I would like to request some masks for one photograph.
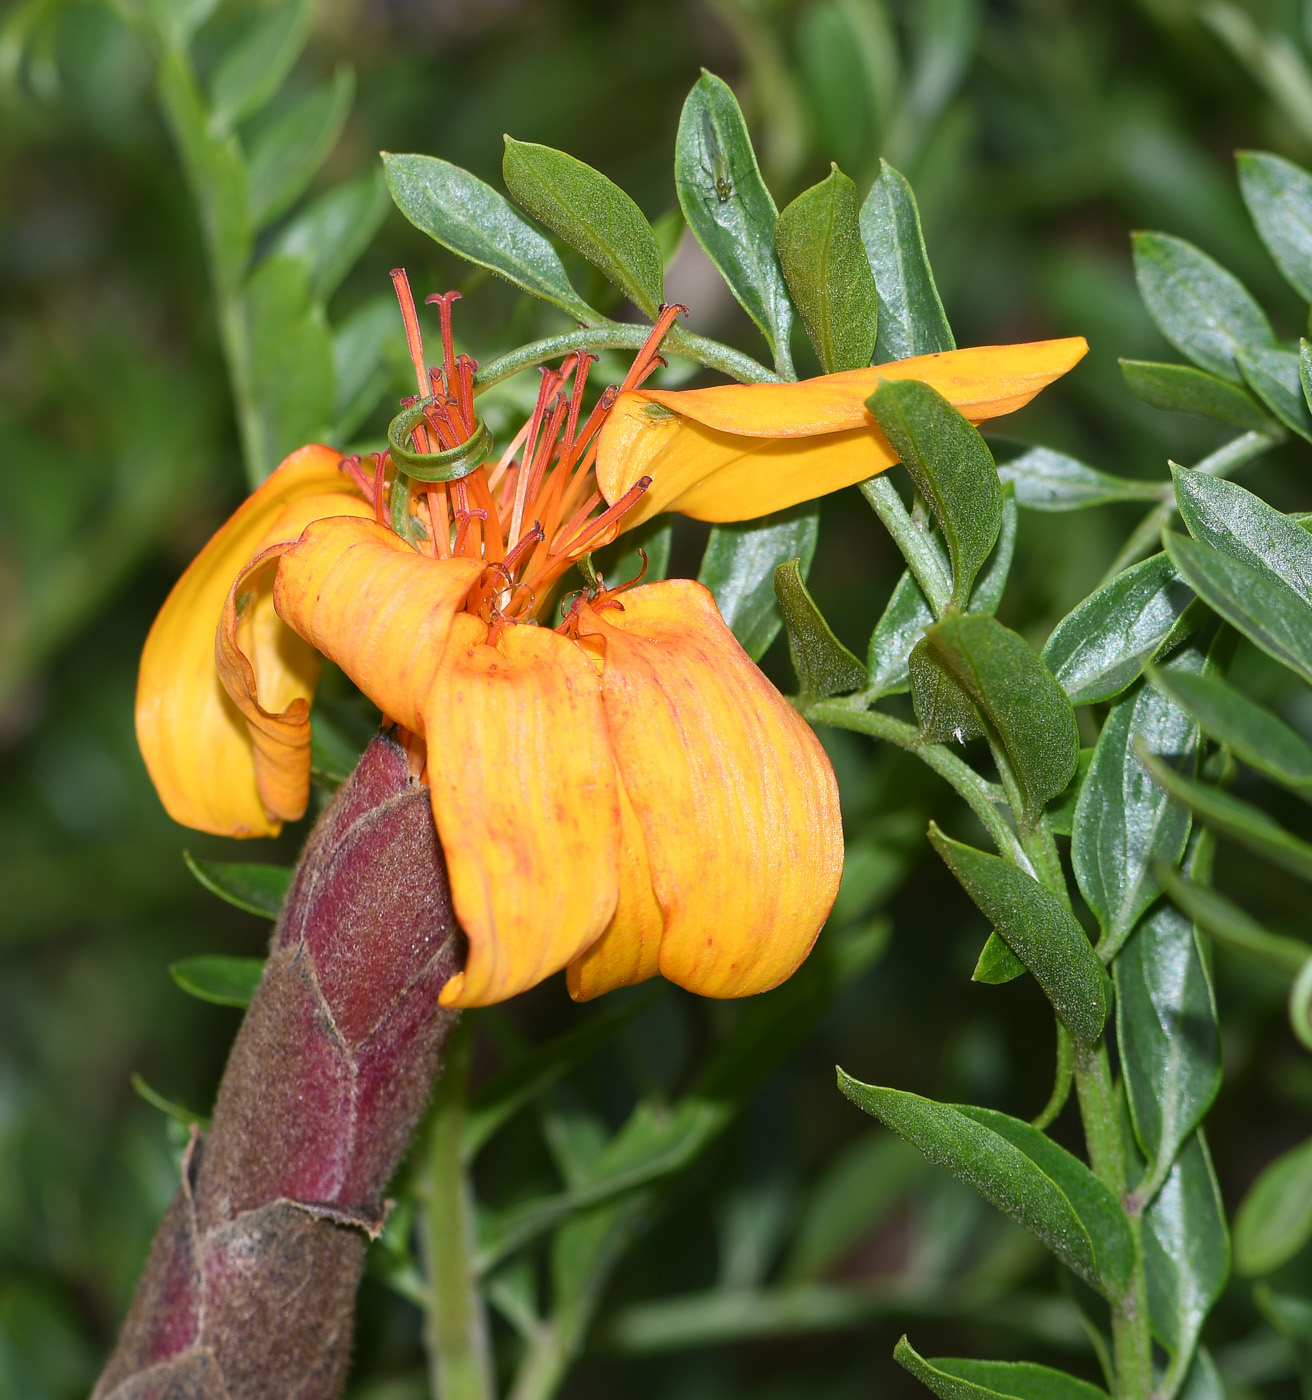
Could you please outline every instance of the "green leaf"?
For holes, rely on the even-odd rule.
[[[1201,1129],[1192,1134],[1155,1199],[1148,1206],[1144,1215],[1144,1255],[1152,1332],[1174,1358],[1193,1354],[1206,1316],[1222,1292],[1230,1271],[1229,1242],[1224,1210],[1210,1157]]]
[[[854,1103],[918,1147],[930,1161],[949,1170],[1030,1231],[1075,1272],[1110,1299],[1119,1299],[1128,1285],[1133,1265],[1133,1247],[1128,1223],[1115,1197],[1083,1163],[1030,1125],[993,1110],[967,1105],[941,1104],[906,1092],[862,1084],[838,1069],[838,1087]]]
[[[604,175],[566,153],[542,145],[518,142],[506,135],[502,174],[509,192],[520,205],[588,259],[647,316],[654,321],[664,297],[663,261],[654,231],[632,199]]]
[[[320,86],[299,100],[287,113],[263,131],[251,148],[249,163],[251,208],[254,226],[259,231],[288,210],[299,198],[337,142],[351,107],[355,83],[353,71],[345,65],[338,68],[331,83]]]
[[[1215,1362],[1206,1348],[1198,1347],[1179,1394],[1179,1400],[1227,1400],[1227,1390]]]
[[[859,213],[859,229],[875,282],[878,298],[878,325],[874,356],[877,364],[956,349],[956,344],[935,284],[926,249],[917,204],[908,180],[881,158],[880,171]]]
[[[1039,983],[1073,1038],[1089,1046],[1099,1039],[1108,1014],[1110,986],[1102,964],[1079,924],[1057,896],[1010,862],[947,838],[932,821],[928,839],[993,927]]]
[[[996,933],[991,933],[982,948],[971,976],[972,981],[987,985],[1003,985],[1024,974],[1027,970],[1024,963],[1013,953],[1004,940]]]
[[[1248,391],[1227,380],[1189,366],[1121,359],[1119,363],[1127,387],[1140,399],[1151,406],[1165,411],[1204,416],[1239,427],[1257,431],[1271,431],[1275,426],[1270,416]]]
[[[1264,1282],[1254,1287],[1253,1296],[1261,1311],[1280,1336],[1288,1342],[1297,1362],[1304,1394],[1312,1387],[1312,1300],[1273,1292]]]
[[[292,867],[260,863],[230,863],[199,859],[184,851],[183,858],[188,868],[201,885],[225,901],[253,914],[276,920],[279,916],[294,874]]]
[[[1239,151],[1236,157],[1241,192],[1260,237],[1287,281],[1299,292],[1304,301],[1312,301],[1312,175],[1294,163],[1267,152]]]
[[[1065,512],[1125,500],[1160,500],[1162,488],[1154,483],[1118,477],[1099,471],[1065,454],[1043,447],[1034,447],[1008,462],[1000,464],[997,469],[1001,481],[1013,483],[1017,505],[1027,509],[1051,512]]]
[[[316,301],[326,302],[373,239],[391,206],[381,170],[366,175],[337,185],[317,198],[279,233],[272,246],[272,255],[302,258],[309,268],[312,294]]]
[[[865,0],[819,0],[802,11],[797,28],[794,53],[815,127],[815,146],[861,176],[880,147],[880,131],[898,80],[897,40],[884,5]]]
[[[1204,1117],[1221,1083],[1220,1041],[1210,976],[1191,922],[1170,905],[1163,905],[1139,926],[1112,965],[1115,984],[1118,1045],[1135,1135],[1143,1152],[1153,1167],[1169,1163]]]
[[[1312,630],[1308,626],[1308,603],[1271,571],[1255,567],[1208,544],[1168,531],[1162,535],[1167,554],[1179,574],[1207,605],[1259,647],[1308,682],[1312,684]]]
[[[1079,742],[1074,713],[1069,700],[1036,654],[1022,638],[984,614],[943,618],[925,633],[939,662],[978,706],[1002,741],[1025,806],[1025,819],[1033,821],[1046,802],[1063,791],[1078,766]]]
[[[1055,802],[1048,808],[1047,819],[1049,830],[1055,835],[1073,836],[1075,813],[1077,808],[1079,795],[1094,753],[1093,748],[1081,748],[1079,756],[1077,770],[1067,787]]]
[[[1312,955],[1312,947],[1299,940],[1270,934],[1244,911],[1209,886],[1187,879],[1177,870],[1162,868],[1159,873],[1167,893],[1176,905],[1197,925],[1215,938],[1289,975],[1296,975]]]
[[[1247,697],[1217,675],[1153,668],[1147,673],[1152,684],[1168,694],[1194,717],[1207,735],[1230,749],[1235,757],[1275,781],[1305,796],[1312,795],[1312,748],[1282,720]]]
[[[1282,424],[1305,439],[1312,441],[1312,416],[1303,392],[1299,353],[1277,347],[1256,347],[1239,353],[1236,358],[1245,379],[1254,392]]]
[[[431,156],[386,154],[382,156],[389,190],[397,207],[410,222],[448,250],[586,322],[595,323],[600,317],[575,291],[552,244],[520,216],[497,190],[458,166]]]
[[[1043,659],[1073,704],[1090,704],[1110,699],[1131,685],[1154,659],[1178,644],[1199,615],[1187,613],[1194,596],[1165,554],[1160,553],[1120,573],[1079,603],[1054,629],[1043,649]]]
[[[876,285],[861,242],[855,184],[833,164],[828,178],[801,194],[781,212],[774,229],[775,247],[794,302],[801,314],[815,351],[827,374],[869,365],[876,343],[878,304]]]
[[[995,614],[1002,600],[1013,560],[1018,526],[1018,509],[1011,488],[1003,488],[1003,516],[999,535],[981,573],[977,577],[966,609],[971,613]]]
[[[783,626],[774,591],[774,575],[779,565],[790,558],[799,558],[803,578],[809,570],[818,537],[818,507],[812,502],[753,521],[712,527],[697,579],[714,594],[720,612],[750,657],[759,660]]]
[[[1242,1276],[1253,1277],[1273,1272],[1294,1257],[1312,1237],[1312,1139],[1285,1152],[1266,1167],[1252,1185],[1240,1206],[1235,1219],[1234,1239],[1235,1271]]]
[[[395,296],[383,294],[364,303],[342,321],[333,337],[334,393],[332,441],[344,443],[351,439],[376,405],[393,378],[389,351],[398,344],[400,321]]]
[[[894,1359],[942,1400],[1105,1400],[1108,1393],[1089,1383],[1052,1368],[1035,1363],[973,1360],[958,1358],[923,1359],[903,1336],[895,1346]]]
[[[934,388],[914,380],[882,381],[866,404],[936,517],[948,547],[953,573],[952,604],[964,608],[976,577],[996,544],[1003,520],[1003,494],[990,451],[975,428]]]
[[[779,565],[774,574],[775,591],[787,632],[790,654],[799,684],[799,701],[803,710],[811,701],[864,688],[867,669],[835,636],[814,602],[801,576],[800,560],[794,558]]]
[[[680,206],[690,229],[743,308],[760,329],[775,356],[786,358],[794,313],[772,238],[778,210],[761,176],[743,114],[730,87],[705,69],[684,103],[675,146],[675,178]]]
[[[1274,335],[1264,313],[1241,283],[1215,261],[1183,239],[1155,232],[1134,234],[1133,245],[1136,277],[1145,306],[1165,338],[1197,365],[1237,384],[1242,380],[1235,356],[1244,349],[1274,345]]]
[[[305,46],[313,11],[312,0],[284,0],[249,28],[218,65],[211,84],[211,126],[216,134],[225,135],[236,125],[264,107],[276,94]]]
[[[979,712],[971,698],[942,664],[926,635],[915,645],[908,659],[908,672],[913,704],[922,741],[929,743],[953,742],[962,745],[986,732]]]
[[[1177,865],[1184,852],[1191,824],[1188,810],[1172,801],[1142,767],[1136,755],[1142,746],[1175,771],[1194,772],[1198,740],[1197,728],[1188,713],[1152,687],[1145,687],[1113,708],[1102,729],[1076,808],[1071,849],[1072,863],[1080,891],[1100,923],[1107,957],[1120,948],[1145,910],[1162,891],[1156,868],[1159,863]]]
[[[164,1096],[150,1086],[138,1072],[130,1074],[130,1082],[134,1090],[143,1100],[169,1117],[189,1128],[193,1125],[206,1132],[211,1124],[209,1119]]]
[[[182,990],[204,1001],[226,1006],[243,1007],[249,1005],[260,982],[265,964],[265,959],[214,955],[199,955],[174,962],[169,967],[170,976]]]

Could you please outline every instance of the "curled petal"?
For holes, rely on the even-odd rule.
[[[136,701],[136,725],[139,747],[165,808],[178,823],[228,836],[275,835],[282,819],[267,810],[260,796],[248,723],[224,690],[215,667],[215,634],[233,580],[252,557],[271,545],[296,539],[309,521],[335,515],[372,514],[338,467],[340,452],[312,445],[292,454],[216,533],[177,582],[153,624],[142,654]],[[308,678],[299,656],[286,666],[283,643],[273,628],[262,629],[252,659],[262,695],[279,695],[278,709],[302,694]]]
[[[448,981],[439,998],[445,1006],[488,1005],[522,992],[568,964],[599,937],[615,913],[619,886],[620,813],[617,783],[602,710],[597,671],[582,648],[547,628],[511,624],[491,644],[486,624],[466,613],[456,617],[450,640],[424,708],[432,807],[449,870],[453,904],[469,943],[465,971]]]
[[[625,517],[625,529],[667,508],[712,522],[754,518],[850,485],[892,465],[898,459],[864,407],[881,379],[916,379],[931,384],[974,423],[1015,411],[1076,364],[1088,350],[1085,340],[1077,338],[945,352],[797,382],[723,386],[691,391],[635,391],[620,395],[599,439],[597,482],[607,501],[613,502],[645,474],[653,480],[640,506]]]
[[[358,687],[389,717],[413,732],[424,734],[423,704],[442,658],[457,609],[483,569],[480,562],[466,558],[435,559],[419,553],[392,532],[368,519],[323,521],[310,527],[280,562],[273,597],[279,617],[301,637],[340,666]]]
[[[844,854],[837,787],[828,759],[812,731],[741,650],[705,588],[685,579],[636,587],[623,597],[623,609],[581,610],[580,631],[605,640],[602,699],[616,763],[644,838],[653,888],[664,920],[658,969],[667,978],[703,996],[736,997],[767,990],[789,977],[807,955],[837,893]]]

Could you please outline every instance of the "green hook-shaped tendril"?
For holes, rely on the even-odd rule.
[[[489,456],[493,447],[493,439],[481,417],[475,416],[473,433],[467,441],[440,452],[418,452],[407,445],[413,430],[424,422],[424,410],[435,401],[430,398],[418,402],[401,412],[392,420],[388,430],[389,449],[398,472],[420,482],[454,482],[472,474]]]

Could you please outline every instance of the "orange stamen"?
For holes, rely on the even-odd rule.
[[[651,477],[644,476],[612,505],[566,545],[553,549],[553,554],[566,554],[571,556],[583,552],[592,541],[609,525],[618,521],[641,497],[651,484]]]
[[[390,272],[403,318],[407,343],[420,397],[425,397],[428,392],[428,377],[425,370],[422,340],[415,303],[406,271],[402,268],[395,268]]]
[[[426,495],[428,503],[434,543],[438,558],[451,558],[450,526],[447,508],[447,498],[445,487],[436,484],[427,488]]]

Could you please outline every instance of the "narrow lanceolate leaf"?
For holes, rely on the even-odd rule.
[[[680,207],[692,232],[733,293],[765,337],[773,354],[786,356],[794,312],[773,242],[777,208],[764,182],[739,104],[728,85],[705,69],[684,103],[676,139],[675,178]]]
[[[251,208],[257,231],[288,210],[299,198],[334,147],[349,114],[355,83],[353,71],[346,65],[338,68],[332,81],[311,91],[263,133],[251,149],[249,164]]]
[[[1169,766],[1141,749],[1139,757],[1156,782],[1178,801],[1190,807],[1196,817],[1208,826],[1303,879],[1312,879],[1312,846],[1289,833],[1262,810],[1205,783],[1183,777]]]
[[[1154,668],[1148,672],[1151,683],[1169,695],[1193,716],[1208,736],[1230,748],[1235,757],[1275,781],[1305,796],[1312,795],[1312,748],[1293,728],[1216,675]]]
[[[1294,163],[1268,152],[1240,151],[1236,159],[1241,191],[1259,235],[1286,279],[1306,301],[1312,301],[1312,175]]]
[[[883,381],[866,403],[937,519],[950,553],[953,577],[952,604],[964,609],[976,576],[996,544],[1003,517],[1002,491],[991,454],[979,433],[937,390],[917,380]]]
[[[280,914],[292,878],[293,868],[261,863],[234,863],[203,860],[184,852],[184,861],[199,883],[225,901],[249,912],[275,920]]]
[[[999,464],[997,469],[1001,482],[1012,482],[1018,505],[1026,509],[1053,512],[1077,510],[1119,501],[1161,499],[1161,487],[1154,483],[1119,477],[1094,469],[1072,457],[1045,447],[1033,447],[1007,462]]]
[[[497,190],[458,166],[428,155],[382,154],[388,185],[394,202],[409,221],[449,251],[500,276],[529,293],[555,305],[583,321],[595,322],[599,315],[576,293],[552,244],[518,214]]]
[[[1076,606],[1054,629],[1043,649],[1043,659],[1073,704],[1090,704],[1110,699],[1133,683],[1152,660],[1175,645],[1188,630],[1193,618],[1186,614],[1195,595],[1181,580],[1165,554],[1158,554],[1117,575]]]
[[[250,1003],[263,974],[265,960],[261,958],[247,958],[218,955],[199,955],[170,964],[169,971],[175,982],[181,989],[202,1000],[221,1005],[244,1007]]]
[[[1261,569],[1208,544],[1168,531],[1162,535],[1167,554],[1179,574],[1207,605],[1259,647],[1312,685],[1312,629],[1308,625],[1308,602],[1270,570]]]
[[[1121,359],[1119,363],[1127,386],[1138,398],[1156,408],[1166,411],[1204,416],[1239,427],[1259,431],[1269,431],[1275,427],[1271,416],[1247,390],[1223,378],[1189,366]]]
[[[1169,904],[1157,909],[1133,934],[1114,963],[1118,1044],[1135,1134],[1151,1167],[1171,1161],[1207,1112],[1219,1088],[1221,1076],[1219,1035],[1210,977],[1192,923]]]
[[[1108,1010],[1109,983],[1101,962],[1079,924],[1054,894],[1011,863],[946,837],[933,822],[929,829],[930,842],[1004,941],[1037,980],[1074,1039],[1092,1045],[1101,1034]]]
[[[1145,306],[1167,340],[1200,367],[1238,384],[1243,380],[1235,356],[1243,349],[1274,345],[1274,335],[1264,313],[1238,279],[1189,242],[1163,233],[1135,233],[1133,243],[1136,277]]]
[[[1073,707],[1051,674],[1024,640],[989,616],[977,614],[943,618],[926,633],[938,661],[977,705],[999,737],[1010,762],[1029,819],[1035,818],[1046,802],[1063,791],[1078,766],[1079,742]]]
[[[1234,1258],[1236,1273],[1250,1277],[1271,1273],[1299,1252],[1312,1236],[1312,1139],[1289,1150],[1269,1164],[1259,1176],[1240,1205],[1235,1221],[1234,1240]]]
[[[604,175],[572,156],[543,145],[519,142],[506,136],[502,175],[514,200],[590,261],[649,318],[655,319],[663,299],[664,273],[660,248],[652,228],[632,199]]]
[[[1082,1162],[1027,1123],[989,1109],[966,1105],[946,1105],[901,1091],[862,1084],[838,1070],[839,1089],[859,1107],[914,1144],[931,1161],[965,1180],[989,1201],[1031,1231],[1068,1266],[1111,1300],[1123,1295],[1133,1267],[1133,1248],[1128,1223],[1114,1196]]]
[[[261,19],[251,25],[218,64],[211,85],[211,128],[217,134],[226,134],[236,125],[260,110],[277,92],[305,45],[313,10],[312,0],[290,0],[273,8]]]
[[[279,233],[272,247],[273,254],[304,259],[309,268],[313,295],[318,302],[327,300],[371,241],[390,208],[387,190],[380,171],[375,170],[367,175],[338,185],[317,198]]]
[[[957,348],[934,281],[925,244],[917,204],[908,180],[881,158],[880,171],[859,213],[860,233],[874,277],[878,298],[878,327],[874,357],[878,364]]]
[[[927,1360],[916,1353],[903,1335],[895,1348],[893,1358],[941,1400],[1108,1400],[1107,1393],[1092,1384],[1049,1367],[1029,1362],[986,1361],[957,1358],[935,1358]]]
[[[1163,869],[1160,873],[1167,893],[1173,901],[1194,923],[1217,939],[1242,950],[1250,957],[1289,975],[1296,975],[1312,954],[1312,947],[1300,940],[1272,934],[1263,928],[1247,913],[1211,887],[1185,878],[1179,871]]]
[[[697,579],[712,592],[723,617],[742,646],[755,661],[762,657],[783,626],[774,591],[775,570],[788,559],[799,558],[802,577],[808,573],[818,537],[818,508],[811,502],[743,524],[720,525],[712,528]]]
[[[801,575],[799,558],[778,565],[773,583],[787,632],[790,652],[799,684],[799,701],[804,708],[811,701],[864,688],[867,669],[835,636],[811,596]]]
[[[789,288],[823,368],[829,373],[860,368],[870,364],[876,343],[878,300],[875,282],[861,242],[855,184],[834,165],[827,179],[803,192],[782,211],[775,226],[775,246]]]
[[[1188,809],[1171,800],[1144,769],[1137,755],[1142,747],[1174,771],[1193,773],[1198,740],[1197,729],[1188,713],[1152,687],[1145,687],[1113,709],[1103,727],[1076,806],[1072,842],[1072,861],[1081,893],[1099,921],[1108,955],[1122,945],[1137,921],[1161,890],[1156,866],[1177,864],[1184,852],[1191,823]]]
[[[1297,352],[1277,347],[1255,347],[1240,352],[1236,358],[1245,379],[1254,392],[1280,423],[1307,440],[1312,440],[1312,414],[1305,399],[1300,374],[1300,358]]]
[[[1192,1355],[1207,1315],[1223,1289],[1229,1274],[1229,1242],[1224,1210],[1210,1157],[1201,1130],[1195,1132],[1175,1162],[1162,1188],[1144,1213],[1144,1252],[1151,1326],[1156,1339],[1175,1357]]]

